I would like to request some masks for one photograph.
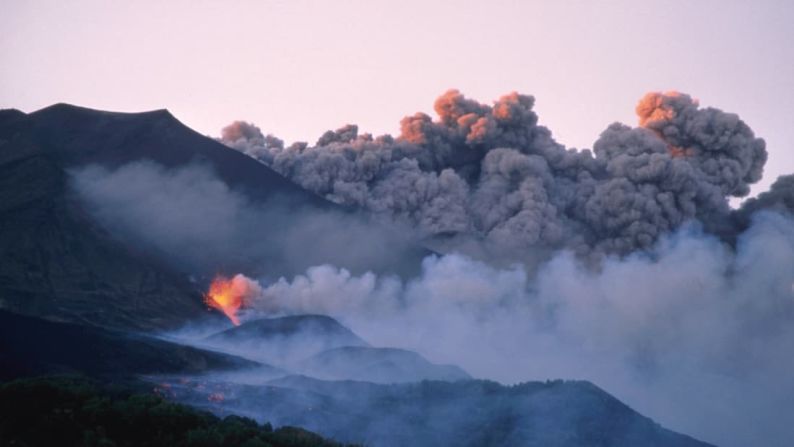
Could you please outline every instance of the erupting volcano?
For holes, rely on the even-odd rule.
[[[261,293],[261,289],[258,283],[241,274],[238,274],[231,278],[220,275],[216,276],[210,285],[209,290],[205,296],[205,301],[208,306],[220,310],[231,320],[234,325],[240,325],[238,311],[247,304],[254,298]]]
[[[249,289],[247,282],[242,275],[237,275],[231,279],[221,276],[216,276],[210,285],[209,291],[205,296],[205,301],[208,306],[220,310],[231,320],[234,325],[239,325],[240,323],[237,313],[242,306],[246,294]]]

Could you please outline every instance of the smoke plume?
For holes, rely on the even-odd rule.
[[[421,275],[408,281],[369,273],[357,275],[327,264],[311,268],[301,275],[262,284],[261,293],[250,301],[249,319],[262,312],[269,315],[319,313],[337,318],[374,345],[412,349],[434,362],[458,364],[476,377],[511,383],[534,379],[561,378],[590,380],[666,426],[721,445],[786,445],[792,434],[787,417],[794,412],[794,389],[790,377],[794,362],[789,354],[794,347],[794,331],[790,323],[794,317],[794,220],[789,216],[767,212],[755,214],[752,225],[739,238],[735,249],[691,224],[661,238],[647,250],[624,257],[609,256],[597,272],[568,252],[559,252],[530,276],[520,264],[505,270],[458,255],[434,256],[424,259]]]
[[[751,184],[759,180],[767,157],[765,145],[737,115],[710,108],[701,108],[690,96],[676,92],[647,94],[637,106],[640,128],[616,123],[609,126],[594,143],[592,151],[569,149],[555,141],[548,129],[538,124],[533,97],[512,92],[490,105],[480,104],[451,89],[435,101],[436,120],[421,112],[403,119],[399,137],[362,135],[353,124],[324,134],[313,147],[300,142],[285,148],[283,142],[246,122],[235,122],[223,130],[221,141],[254,157],[300,185],[338,203],[362,207],[417,228],[422,236],[445,240],[455,235],[467,240],[484,241],[497,251],[570,248],[582,254],[625,254],[651,247],[660,236],[676,229],[689,220],[700,220],[707,228],[716,227],[731,215],[728,198],[747,196]]]

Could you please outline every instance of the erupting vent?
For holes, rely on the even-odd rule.
[[[243,303],[243,299],[245,294],[245,288],[237,285],[236,277],[231,279],[221,276],[217,276],[212,282],[208,292],[205,296],[205,301],[208,306],[220,310],[231,320],[234,325],[239,325],[240,323],[237,313]]]

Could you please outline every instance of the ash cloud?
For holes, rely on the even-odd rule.
[[[300,185],[335,202],[362,207],[383,216],[416,227],[424,237],[445,240],[454,235],[460,240],[483,242],[497,253],[566,248],[585,254],[626,254],[651,247],[660,236],[676,229],[689,220],[698,220],[710,229],[730,217],[729,198],[747,196],[751,184],[759,180],[767,157],[765,145],[737,115],[699,106],[690,96],[676,92],[647,94],[637,106],[640,128],[616,123],[609,126],[594,143],[593,150],[572,150],[555,141],[549,129],[539,125],[532,96],[511,93],[486,106],[470,99],[451,89],[435,101],[436,120],[421,112],[402,119],[400,136],[359,134],[356,125],[326,132],[313,147],[301,142],[285,148],[281,141],[248,123],[237,122],[224,129],[220,141],[254,157]],[[454,248],[465,249],[468,245],[457,242]]]

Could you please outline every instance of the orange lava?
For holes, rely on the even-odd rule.
[[[205,297],[205,301],[207,305],[223,312],[237,327],[240,323],[237,313],[243,303],[244,291],[235,285],[234,279],[229,279],[222,276],[217,276],[212,282],[209,290]]]

